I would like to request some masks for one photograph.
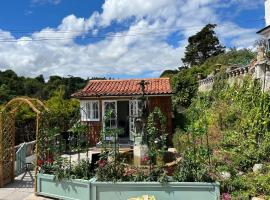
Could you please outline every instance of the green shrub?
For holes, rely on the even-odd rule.
[[[180,129],[176,129],[174,134],[173,137],[173,144],[175,148],[176,148],[179,153],[181,153],[185,151],[189,145],[190,141],[189,136],[186,132]]]

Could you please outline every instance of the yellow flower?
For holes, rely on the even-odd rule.
[[[156,200],[156,198],[154,196],[144,195],[142,197],[132,198],[127,199],[129,200]]]

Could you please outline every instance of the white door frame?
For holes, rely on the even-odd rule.
[[[115,103],[115,108],[116,114],[115,112],[116,116],[116,129],[118,125],[117,124],[117,100],[102,100],[102,125],[104,130],[105,126],[105,122],[104,118],[105,114],[105,103],[108,102],[113,103],[111,102]],[[110,141],[110,138],[109,139]]]
[[[130,115],[129,124],[129,137],[131,141],[134,141],[134,132],[132,130],[132,123],[134,128],[135,128],[135,121],[132,121],[135,119],[131,117],[132,115],[134,118],[134,114],[135,116],[138,115],[139,111],[139,100],[133,99],[134,100],[129,100],[129,117]],[[131,104],[134,103],[134,105],[133,106],[135,105],[135,110],[134,107],[133,107],[133,111],[134,113],[131,112]]]

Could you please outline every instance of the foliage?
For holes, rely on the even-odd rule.
[[[160,76],[161,77],[170,77],[171,79],[171,77],[179,72],[178,70],[165,70],[165,72],[164,70]]]
[[[185,65],[188,66],[200,65],[204,63],[209,57],[216,56],[222,53],[224,53],[224,47],[220,45],[220,44],[219,40],[215,34],[214,29],[217,26],[214,24],[207,24],[201,31],[197,33],[193,36],[189,37],[188,41],[189,43],[187,47],[186,46],[185,56],[182,60]]]
[[[173,145],[177,150],[177,152],[184,152],[188,147],[189,144],[190,146],[190,141],[189,134],[187,134],[184,130],[177,128],[179,129],[176,129],[174,134],[173,137]]]
[[[101,156],[96,169],[96,177],[98,181],[136,181],[134,182],[143,181],[157,181],[163,183],[169,182],[166,170],[165,171],[163,161],[160,165],[156,165],[157,157],[159,156],[163,157],[166,149],[166,142],[167,136],[165,131],[166,129],[166,118],[161,112],[160,108],[155,108],[153,112],[149,115],[147,123],[147,138],[144,139],[148,142],[145,143],[148,145],[148,156],[145,160],[150,164],[145,169],[126,164],[124,159],[119,153],[119,147],[117,143],[118,134],[122,131],[115,128],[108,128],[104,127],[102,139],[102,146],[103,148]],[[105,121],[109,119],[112,114],[111,109],[105,113]],[[110,141],[105,140],[109,137]]]
[[[68,130],[68,126],[69,127],[73,125],[70,123],[75,123],[70,119],[78,119],[79,107],[79,101],[75,99],[72,99],[68,100],[64,98],[64,90],[63,88],[59,88],[58,90],[54,92],[53,96],[48,100],[45,103],[46,107],[50,110],[51,118],[50,120],[52,121],[60,127],[63,132]]]
[[[76,141],[76,147],[72,146],[72,142],[70,137],[69,140],[70,138],[70,144],[69,144],[71,152],[73,150],[77,150],[78,154],[78,162],[80,162],[80,153],[82,150],[82,145],[86,143],[87,144],[88,144],[87,139],[88,128],[87,125],[82,123],[83,122],[78,121],[73,124],[73,126],[67,131],[73,134],[74,137],[75,135]],[[89,146],[87,145],[85,145],[85,151],[88,151]],[[72,137],[73,139],[75,138],[73,137]]]
[[[233,192],[232,193],[233,197],[240,199],[247,199],[251,197],[262,195],[263,195],[265,199],[269,199],[270,197],[270,170],[269,165],[266,164],[264,168],[262,173],[258,173],[250,172],[246,174],[240,176],[236,176],[231,180],[227,184],[228,189]]]
[[[125,172],[125,165],[122,161],[117,159],[111,160],[109,160],[107,156],[106,158],[102,157],[98,162],[98,166],[96,169],[96,177],[98,181],[109,182],[126,181],[126,177],[124,176],[123,176]]]
[[[59,126],[52,127],[50,126],[55,125],[54,120],[54,116],[49,112],[43,114],[43,118],[41,128],[39,139],[37,143],[40,151],[38,159],[38,163],[39,171],[43,173],[53,174],[57,180],[66,179],[72,179],[76,178],[83,179],[89,179],[93,177],[93,171],[94,173],[93,164],[92,166],[88,159],[84,160],[80,160],[79,154],[83,150],[80,144],[81,136],[85,136],[87,129],[86,125],[77,122],[69,129],[73,134],[77,136],[77,144],[76,149],[78,153],[78,162],[74,163],[71,162],[71,155],[69,155],[69,159],[62,157],[62,150],[63,140],[61,139],[60,130]],[[72,146],[71,142],[69,142],[69,146]]]
[[[100,138],[102,146],[102,150],[100,159],[98,162],[98,166],[96,170],[96,176],[98,181],[113,181],[113,182],[125,180],[123,176],[125,168],[124,161],[120,159],[119,158],[119,148],[118,137],[120,133],[121,135],[122,130],[117,128],[113,128],[105,126],[102,131],[101,138]],[[105,125],[109,121],[113,114],[113,113],[112,109],[110,109],[105,113],[104,120],[103,118]]]
[[[179,71],[176,75],[175,73],[167,76],[171,77],[171,81],[174,93],[173,98],[173,105],[175,110],[179,110],[179,107],[183,107],[186,108],[190,106],[192,99],[196,97],[198,88],[198,84],[197,73],[201,73],[203,77],[205,77],[217,69],[225,70],[228,67],[234,65],[247,65],[255,56],[254,52],[247,49],[238,50],[234,49],[230,49],[228,52],[224,53],[208,58],[202,65],[196,66],[192,66],[191,68],[183,67],[179,68]]]
[[[94,172],[91,166],[91,163],[87,160],[81,160],[79,163],[75,162],[70,165],[70,162],[65,158],[58,157],[54,162],[49,163],[47,162],[43,164],[40,170],[40,173],[48,174],[52,174],[54,175],[56,180],[71,179],[83,179],[87,180],[91,179],[94,175]]]
[[[203,148],[200,148],[199,150],[194,153],[191,149],[184,151],[182,158],[182,160],[178,166],[174,173],[174,180],[181,182],[214,182],[213,178],[211,174],[211,170],[208,162],[206,161],[208,160],[207,149]]]
[[[182,162],[179,177],[183,177],[189,179],[193,173],[187,174],[196,166],[205,166],[205,160],[197,158],[198,154],[198,146],[205,146],[208,142],[209,152],[211,156],[211,168],[210,172],[211,176],[222,183],[222,191],[231,194],[235,197],[247,198],[251,196],[269,195],[269,172],[266,172],[262,175],[251,173],[253,165],[257,163],[266,163],[270,162],[269,156],[270,148],[270,120],[270,101],[269,94],[263,92],[260,83],[248,76],[242,79],[236,79],[234,83],[229,85],[225,80],[224,73],[222,71],[216,77],[213,90],[207,93],[199,93],[197,97],[193,99],[191,105],[185,113],[188,118],[185,131],[179,133],[174,143],[178,145],[187,140],[186,135],[192,133],[189,138],[190,142],[196,147],[196,151],[187,156],[184,150],[184,158],[188,156],[189,160]],[[232,176],[228,179],[222,178],[222,172],[227,172]],[[208,140],[201,139],[202,133],[207,133]],[[195,154],[197,159],[191,160]]]
[[[153,112],[149,114],[147,122],[147,137],[146,139],[148,147],[148,151],[149,161],[150,167],[154,167],[153,166],[156,162],[157,156],[160,155],[163,159],[164,153],[165,153],[167,148],[166,145],[167,141],[166,124],[166,119],[165,115],[161,112],[160,108],[156,107],[157,108],[154,108]]]
[[[64,91],[64,98],[69,99],[71,94],[83,88],[88,81],[78,77],[71,77],[67,78],[56,76],[51,76],[47,82],[45,82],[44,77],[41,75],[35,78],[27,78],[22,76],[18,76],[14,71],[10,70],[0,71],[0,104],[5,103],[13,98],[17,96],[27,96],[45,100],[49,99],[54,93],[57,90],[61,87]]]

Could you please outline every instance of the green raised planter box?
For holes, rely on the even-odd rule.
[[[91,180],[66,180],[58,181],[54,180],[54,176],[52,175],[42,174],[38,174],[37,179],[37,194],[39,195],[61,199],[68,200],[90,200],[91,198],[91,184],[90,186]]]
[[[38,188],[37,192],[39,196],[40,195],[68,200],[127,200],[130,198],[141,197],[139,196],[146,195],[155,196],[156,200],[219,200],[220,193],[219,190],[220,185],[217,183],[188,183],[176,182],[170,183],[163,185],[159,183],[155,182],[123,182],[117,183],[101,182],[97,182],[93,179],[88,181],[78,180],[56,182],[51,175],[38,174]]]

